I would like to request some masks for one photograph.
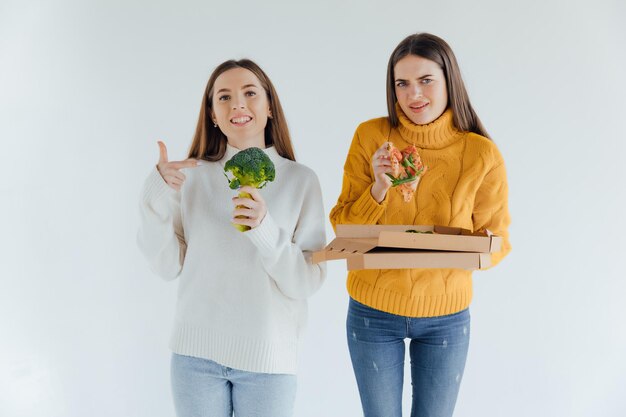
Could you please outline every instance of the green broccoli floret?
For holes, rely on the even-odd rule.
[[[266,153],[260,149],[255,147],[251,147],[237,153],[230,160],[225,163],[224,172],[231,172],[235,178],[229,179],[231,189],[236,189],[241,186],[248,185],[257,188],[263,188],[267,182],[273,181],[275,177],[275,168],[273,163]]]
[[[238,189],[239,187],[248,185],[259,189],[275,179],[275,166],[267,154],[257,147],[251,147],[239,152],[226,162],[224,169],[225,175],[229,182],[230,189]],[[240,225],[234,225],[238,230],[243,231],[249,230],[251,227]],[[240,192],[238,197],[245,198],[251,198],[250,194],[246,193]],[[229,179],[228,172],[232,173],[233,177]]]

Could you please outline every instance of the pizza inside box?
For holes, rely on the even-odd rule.
[[[323,250],[313,253],[313,262],[317,263],[331,260],[346,259],[348,270],[371,269],[438,268],[457,268],[473,270],[490,267],[490,253],[499,251],[502,243],[502,238],[494,235],[487,231],[473,232],[460,228],[439,226],[391,225],[336,225],[336,238]]]

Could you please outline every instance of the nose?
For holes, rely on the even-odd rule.
[[[411,85],[410,90],[411,97],[418,97],[422,95],[421,87],[420,85],[416,83]]]
[[[244,101],[240,98],[236,98],[232,100],[232,108],[233,110],[246,108],[245,107]]]

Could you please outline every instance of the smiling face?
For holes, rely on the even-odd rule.
[[[265,129],[268,119],[271,115],[270,105],[267,94],[258,78],[250,71],[244,68],[234,68],[224,72],[218,76],[213,87],[212,104],[212,119],[227,138],[230,145],[242,150],[251,147],[265,148]]]
[[[404,113],[413,123],[421,125],[430,123],[437,119],[446,109],[448,104],[447,89],[444,72],[437,63],[420,56],[409,54],[397,62],[394,67],[394,73],[395,93],[399,104]]]

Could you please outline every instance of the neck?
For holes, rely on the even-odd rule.
[[[266,149],[265,142],[264,132],[254,137],[241,137],[239,138],[227,137],[228,144],[240,150],[244,150],[252,147],[256,147],[262,149]]]
[[[246,143],[242,148],[238,148],[231,144],[232,143],[227,143],[226,151],[224,156],[221,161],[222,161],[222,165],[236,154],[243,150],[254,146],[254,144]],[[269,156],[276,166],[280,165],[287,160],[279,155],[277,151],[273,145],[266,148],[263,144],[263,146],[257,146],[260,148]]]
[[[420,125],[413,123],[403,112],[399,105],[396,103],[396,110],[399,121],[398,131],[404,140],[421,148],[440,149],[445,147],[451,144],[460,138],[461,132],[454,126],[453,119],[453,113],[451,109],[448,109],[434,121],[428,124]]]

